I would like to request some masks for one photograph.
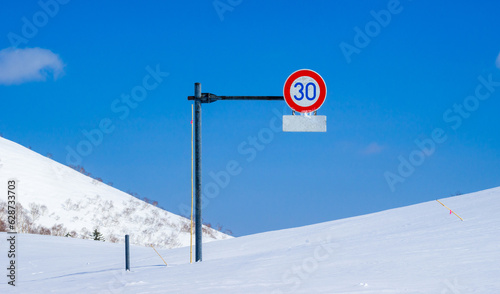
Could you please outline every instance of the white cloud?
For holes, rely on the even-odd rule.
[[[500,52],[496,60],[496,64],[497,68],[499,68],[500,70]]]
[[[64,73],[64,65],[60,57],[49,50],[40,48],[29,48],[21,49],[7,48],[0,51],[0,84],[8,85],[13,84],[20,84],[32,81],[44,81],[51,76],[55,79],[59,76]]]
[[[363,149],[361,153],[365,155],[369,155],[378,154],[382,152],[382,151],[386,148],[382,146],[375,142],[373,142],[364,148]]]

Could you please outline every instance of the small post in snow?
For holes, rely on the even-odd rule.
[[[125,235],[125,255],[126,267],[126,271],[130,271],[130,258],[129,241],[129,235]]]

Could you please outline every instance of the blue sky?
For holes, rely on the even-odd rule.
[[[191,105],[186,96],[193,95],[195,82],[202,82],[202,91],[223,95],[281,95],[284,82],[290,73],[303,68],[312,69],[322,75],[328,87],[328,96],[318,114],[327,115],[328,133],[286,133],[269,131],[280,115],[292,113],[284,102],[260,102],[226,101],[203,105],[203,184],[216,183],[218,191],[210,191],[203,212],[203,221],[221,225],[240,235],[299,226],[369,213],[449,196],[457,192],[466,193],[500,186],[500,141],[498,115],[500,104],[500,41],[498,37],[500,2],[488,1],[478,4],[465,1],[285,1],[139,1],[43,1],[6,1],[0,11],[0,96],[2,107],[0,130],[2,136],[44,154],[51,153],[58,162],[68,164],[68,148],[75,149],[87,139],[85,132],[96,133],[101,124],[102,139],[98,135],[80,164],[94,175],[122,190],[134,192],[157,201],[170,212],[181,213],[190,203],[190,158]],[[229,183],[215,181],[209,176],[227,170],[228,164],[238,172],[230,176]]]

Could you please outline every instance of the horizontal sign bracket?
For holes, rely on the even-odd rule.
[[[201,103],[211,103],[220,100],[256,100],[279,101],[283,101],[285,97],[281,96],[218,96],[214,94],[210,93],[202,93],[200,99]],[[195,96],[188,96],[188,100],[196,100]]]

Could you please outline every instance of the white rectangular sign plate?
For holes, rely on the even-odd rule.
[[[326,132],[326,116],[320,115],[283,115],[283,132]]]

